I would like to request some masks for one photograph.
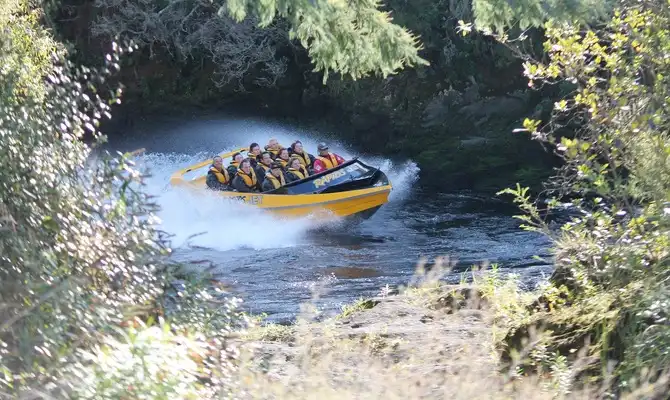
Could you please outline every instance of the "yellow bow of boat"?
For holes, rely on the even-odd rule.
[[[209,159],[175,172],[170,179],[171,185],[197,190],[208,190],[226,200],[244,203],[283,216],[313,216],[319,218],[358,216],[362,218],[368,218],[387,202],[392,186],[385,174],[378,169],[369,166],[356,159],[351,160],[339,166],[288,184],[278,189],[261,193],[246,193],[234,191],[210,191],[206,185],[206,173],[213,160]],[[235,153],[246,154],[247,148],[241,148],[221,155],[225,168]]]

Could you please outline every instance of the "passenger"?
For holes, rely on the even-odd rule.
[[[206,182],[208,188],[215,190],[232,190],[229,186],[231,182],[230,176],[227,170],[223,166],[223,159],[219,156],[215,156],[213,159],[213,163],[208,172]]]
[[[257,165],[259,158],[261,154],[261,149],[259,144],[254,142],[250,144],[249,149],[248,156],[251,162],[251,166],[255,169]]]
[[[236,176],[233,180],[232,185],[237,191],[242,192],[255,192],[259,190],[259,185],[256,174],[252,168],[248,159],[244,159],[241,163]]]
[[[324,143],[319,143],[317,147],[318,151],[318,155],[313,165],[313,169],[315,174],[335,167],[344,163],[345,161],[343,158],[336,154],[328,152],[328,146]]]
[[[241,162],[244,158],[240,153],[237,153],[233,154],[232,159],[230,164],[227,168],[228,173],[232,183],[232,181],[237,173],[237,171]]]
[[[299,157],[291,157],[290,161],[289,161],[286,175],[286,179],[288,183],[295,181],[306,178],[309,174],[308,175],[307,170],[300,162]]]
[[[274,160],[278,162],[282,165],[282,168],[286,168],[288,164],[290,158],[289,157],[289,153],[288,149],[284,148],[282,148],[279,152],[277,158]]]
[[[271,165],[271,169],[267,172],[262,187],[263,192],[269,191],[280,188],[286,184],[286,182],[282,168],[281,164],[278,162],[273,162]]]
[[[265,150],[271,153],[272,155],[273,160],[276,158],[279,152],[283,147],[278,143],[277,139],[273,138],[271,138],[268,143],[265,147]]]
[[[304,151],[303,145],[301,141],[297,140],[292,144],[291,149],[291,157],[296,156],[300,158],[300,162],[303,166],[308,169],[312,167],[314,160],[314,156]]]
[[[260,157],[260,161],[254,169],[258,178],[260,186],[262,184],[266,174],[270,169],[271,165],[273,161],[271,157],[271,153],[267,152],[263,152]]]

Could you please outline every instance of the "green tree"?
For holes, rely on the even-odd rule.
[[[670,357],[658,348],[670,346],[670,329],[668,324],[670,233],[670,141],[669,81],[670,63],[661,55],[670,53],[670,7],[666,1],[616,2],[608,20],[593,28],[582,23],[594,17],[581,7],[590,3],[578,2],[573,10],[557,10],[555,16],[544,9],[509,8],[502,14],[492,14],[485,8],[499,2],[477,1],[479,9],[477,26],[492,26],[499,32],[521,20],[521,25],[537,25],[544,21],[546,62],[528,60],[523,68],[533,87],[568,82],[574,91],[554,105],[554,112],[548,121],[525,120],[524,127],[535,138],[551,145],[564,161],[563,166],[547,184],[548,211],[556,210],[561,201],[569,201],[573,215],[558,231],[549,226],[525,189],[507,190],[527,213],[522,217],[527,228],[547,233],[554,241],[555,271],[534,312],[527,320],[513,327],[508,338],[513,345],[533,324],[548,327],[548,336],[541,344],[544,348],[569,355],[587,342],[587,361],[577,373],[585,369],[601,379],[607,378],[609,361],[615,361],[614,379],[609,381],[615,391],[627,389],[646,380],[654,381],[670,369]],[[562,137],[559,132],[575,120],[577,128],[573,138]]]
[[[146,0],[141,2],[100,2],[104,14],[95,24],[96,32],[114,35],[120,34],[127,38],[153,45],[165,45],[187,55],[197,50],[210,55],[220,66],[222,82],[238,76],[241,67],[243,72],[256,63],[267,69],[271,77],[283,72],[274,56],[273,43],[281,43],[282,21],[288,22],[290,39],[296,39],[305,47],[317,71],[322,71],[324,83],[331,71],[357,79],[373,74],[385,77],[407,66],[428,64],[417,54],[420,48],[418,39],[406,29],[391,22],[390,13],[379,10],[379,2],[371,0],[340,1],[308,0],[275,1],[217,0],[205,5],[200,1],[172,0],[165,2]],[[239,28],[228,22],[228,15],[243,25]],[[255,29],[253,25],[271,29],[264,34]],[[242,57],[233,61],[228,57]]]
[[[154,206],[136,188],[142,177],[126,157],[113,158],[92,154],[93,148],[82,139],[98,143],[104,139],[97,127],[102,119],[108,116],[118,93],[102,94],[96,90],[118,65],[120,48],[109,54],[105,73],[75,67],[63,60],[59,47],[39,23],[39,10],[29,8],[25,2],[13,2],[1,11],[3,31],[0,35],[0,62],[2,74],[0,97],[0,200],[0,351],[0,397],[9,398],[8,390],[18,395],[27,387],[35,389],[59,384],[60,367],[73,356],[73,350],[97,342],[101,336],[139,310],[147,310],[161,287],[159,263],[165,250],[164,241],[155,231]]]

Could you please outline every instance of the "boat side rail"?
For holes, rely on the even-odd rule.
[[[205,167],[209,165],[213,162],[213,157],[197,164],[186,167],[177,171],[171,176],[170,180],[170,184],[175,185],[180,185],[188,183],[185,178],[184,180],[184,175],[192,171]],[[225,159],[226,158],[232,157],[233,154],[238,153],[246,152],[248,150],[245,146],[244,148],[240,148],[224,153],[217,155]]]

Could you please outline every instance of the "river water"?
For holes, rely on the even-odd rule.
[[[542,236],[521,230],[512,215],[517,212],[506,200],[469,192],[434,193],[422,190],[418,177],[419,169],[412,160],[391,160],[359,153],[329,138],[328,132],[302,129],[258,119],[218,115],[193,118],[161,118],[141,122],[112,134],[106,149],[124,151],[145,148],[146,152],[138,161],[152,176],[147,181],[147,191],[156,196],[161,208],[162,229],[172,235],[173,259],[199,266],[213,266],[212,271],[245,301],[245,308],[255,313],[266,313],[269,320],[281,322],[291,320],[299,312],[301,304],[313,300],[314,292],[318,291],[317,308],[326,315],[338,312],[342,306],[359,298],[378,294],[384,286],[406,285],[414,274],[419,261],[433,262],[436,257],[448,257],[456,266],[444,279],[455,283],[470,275],[463,272],[473,265],[497,263],[502,271],[518,273],[525,284],[533,285],[547,277],[552,270],[547,261],[538,261],[537,256],[547,259],[547,240]],[[327,140],[332,150],[346,158],[358,155],[365,162],[386,172],[394,187],[389,202],[370,219],[358,224],[323,223],[306,219],[286,220],[271,216],[249,206],[225,204],[212,195],[191,192],[169,186],[169,177],[176,170],[203,160],[221,151],[247,145],[253,141],[263,144],[272,136],[286,146],[298,137],[310,152],[314,152],[318,141]]]

